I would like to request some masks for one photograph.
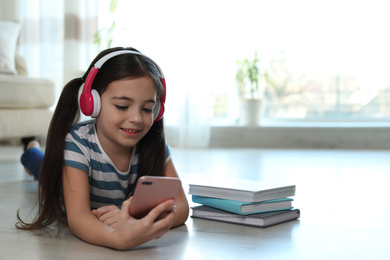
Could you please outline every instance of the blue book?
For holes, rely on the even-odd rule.
[[[292,203],[293,199],[289,198],[282,198],[259,202],[252,202],[254,203],[247,202],[216,198],[192,195],[192,202],[200,204],[210,207],[215,208],[242,215],[245,215],[258,213],[275,211],[282,210],[288,210],[292,209]]]

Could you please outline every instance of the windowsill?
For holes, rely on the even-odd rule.
[[[268,126],[212,126],[211,131],[210,147],[241,147],[264,148],[280,148],[303,149],[390,149],[390,124],[386,123],[366,124],[346,123],[336,125],[332,124],[288,124]]]
[[[295,120],[275,120],[263,119],[260,125],[256,126],[251,126],[236,124],[230,124],[224,121],[216,122],[216,124],[213,124],[212,127],[260,127],[304,127],[308,127],[329,128],[338,127],[367,128],[390,127],[390,119],[386,120],[376,120],[354,121],[327,121],[321,120],[317,121]]]
[[[213,125],[210,129],[210,140],[209,147],[220,148],[238,148],[281,149],[390,149],[390,122],[288,122],[271,123],[263,121],[261,126],[220,125]],[[176,126],[167,126],[165,134],[174,140],[179,134]],[[176,145],[173,141],[171,145]]]

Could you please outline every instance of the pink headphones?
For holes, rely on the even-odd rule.
[[[164,92],[163,94],[157,102],[154,109],[153,114],[155,115],[154,120],[154,124],[161,119],[164,113],[165,108],[166,90],[166,85],[164,75],[162,71],[158,65],[151,59],[145,55],[139,52],[128,50],[121,50],[119,51],[115,51],[104,56],[97,61],[91,69],[85,81],[81,96],[80,97],[80,108],[83,114],[87,116],[96,117],[98,116],[101,108],[100,97],[99,93],[95,89],[91,89],[93,81],[97,74],[99,70],[105,62],[113,57],[124,54],[133,54],[143,56],[151,60],[160,74],[160,79],[163,86]]]

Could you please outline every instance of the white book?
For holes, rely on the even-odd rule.
[[[295,196],[296,186],[294,185],[285,185],[267,184],[260,182],[253,181],[249,181],[235,180],[235,181],[216,186],[218,185],[189,184],[189,194],[207,197],[209,197],[234,200],[246,202],[258,202],[282,198],[288,197]]]

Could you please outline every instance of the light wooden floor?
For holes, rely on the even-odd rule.
[[[302,219],[263,229],[189,218],[186,225],[172,230],[162,237],[133,250],[123,252],[91,245],[77,239],[65,228],[57,236],[55,232],[31,232],[19,231],[14,227],[16,210],[21,207],[24,214],[28,213],[35,201],[37,183],[25,174],[19,162],[21,147],[0,146],[0,259],[203,259],[358,259],[390,259],[390,151],[286,150],[226,149],[195,150],[172,149],[174,162],[187,190],[189,183],[205,179],[215,183],[224,182],[225,178],[236,178],[265,181],[269,180],[294,183],[298,186],[294,206],[301,209]]]

